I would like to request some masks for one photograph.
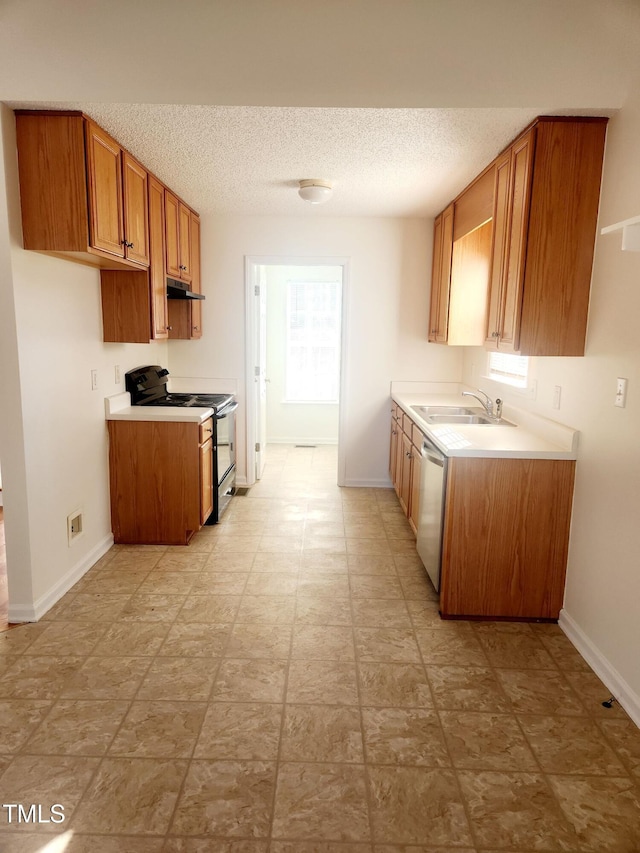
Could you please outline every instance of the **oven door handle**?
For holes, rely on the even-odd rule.
[[[237,409],[239,405],[237,402],[233,402],[222,409],[215,414],[216,419],[218,420],[222,419],[228,415],[233,413]]]

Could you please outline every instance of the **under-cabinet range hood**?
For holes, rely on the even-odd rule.
[[[202,300],[206,297],[202,294],[190,291],[188,283],[167,277],[167,298],[170,299],[197,300]]]

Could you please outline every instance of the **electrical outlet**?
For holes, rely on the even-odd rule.
[[[97,390],[98,384],[98,373],[97,369],[92,369],[91,372],[91,390]]]
[[[68,515],[67,520],[67,527],[68,543],[70,547],[73,540],[82,535],[84,529],[83,520],[83,513],[81,509],[78,509]]]
[[[553,408],[559,410],[561,405],[561,386],[557,385],[554,388],[554,393],[553,400],[552,404]]]
[[[627,389],[628,380],[626,378],[622,378],[618,377],[616,387],[616,394],[615,398],[614,405],[618,407],[625,407],[626,403]]]
[[[114,368],[114,380],[115,384],[120,384],[121,380],[121,374],[120,365],[115,365]]]

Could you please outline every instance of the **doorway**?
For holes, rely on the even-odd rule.
[[[342,432],[345,362],[344,332],[347,283],[347,259],[250,258],[246,258],[247,320],[247,486],[261,479],[269,453],[269,447],[284,446],[313,447],[337,445],[337,484],[344,482],[344,461],[340,439]]]

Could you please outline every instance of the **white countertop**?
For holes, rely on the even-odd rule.
[[[124,392],[105,399],[105,408],[106,420],[152,421],[175,422],[189,422],[202,423],[213,415],[213,409],[204,407],[179,407],[157,406],[132,406],[129,392]]]
[[[392,398],[429,438],[449,457],[495,457],[555,459],[577,459],[578,431],[564,425],[505,404],[502,416],[517,426],[486,424],[429,424],[414,410],[413,406],[459,406],[480,407],[480,403],[472,398],[462,397],[460,393],[409,392],[402,390],[395,390],[392,385]]]

